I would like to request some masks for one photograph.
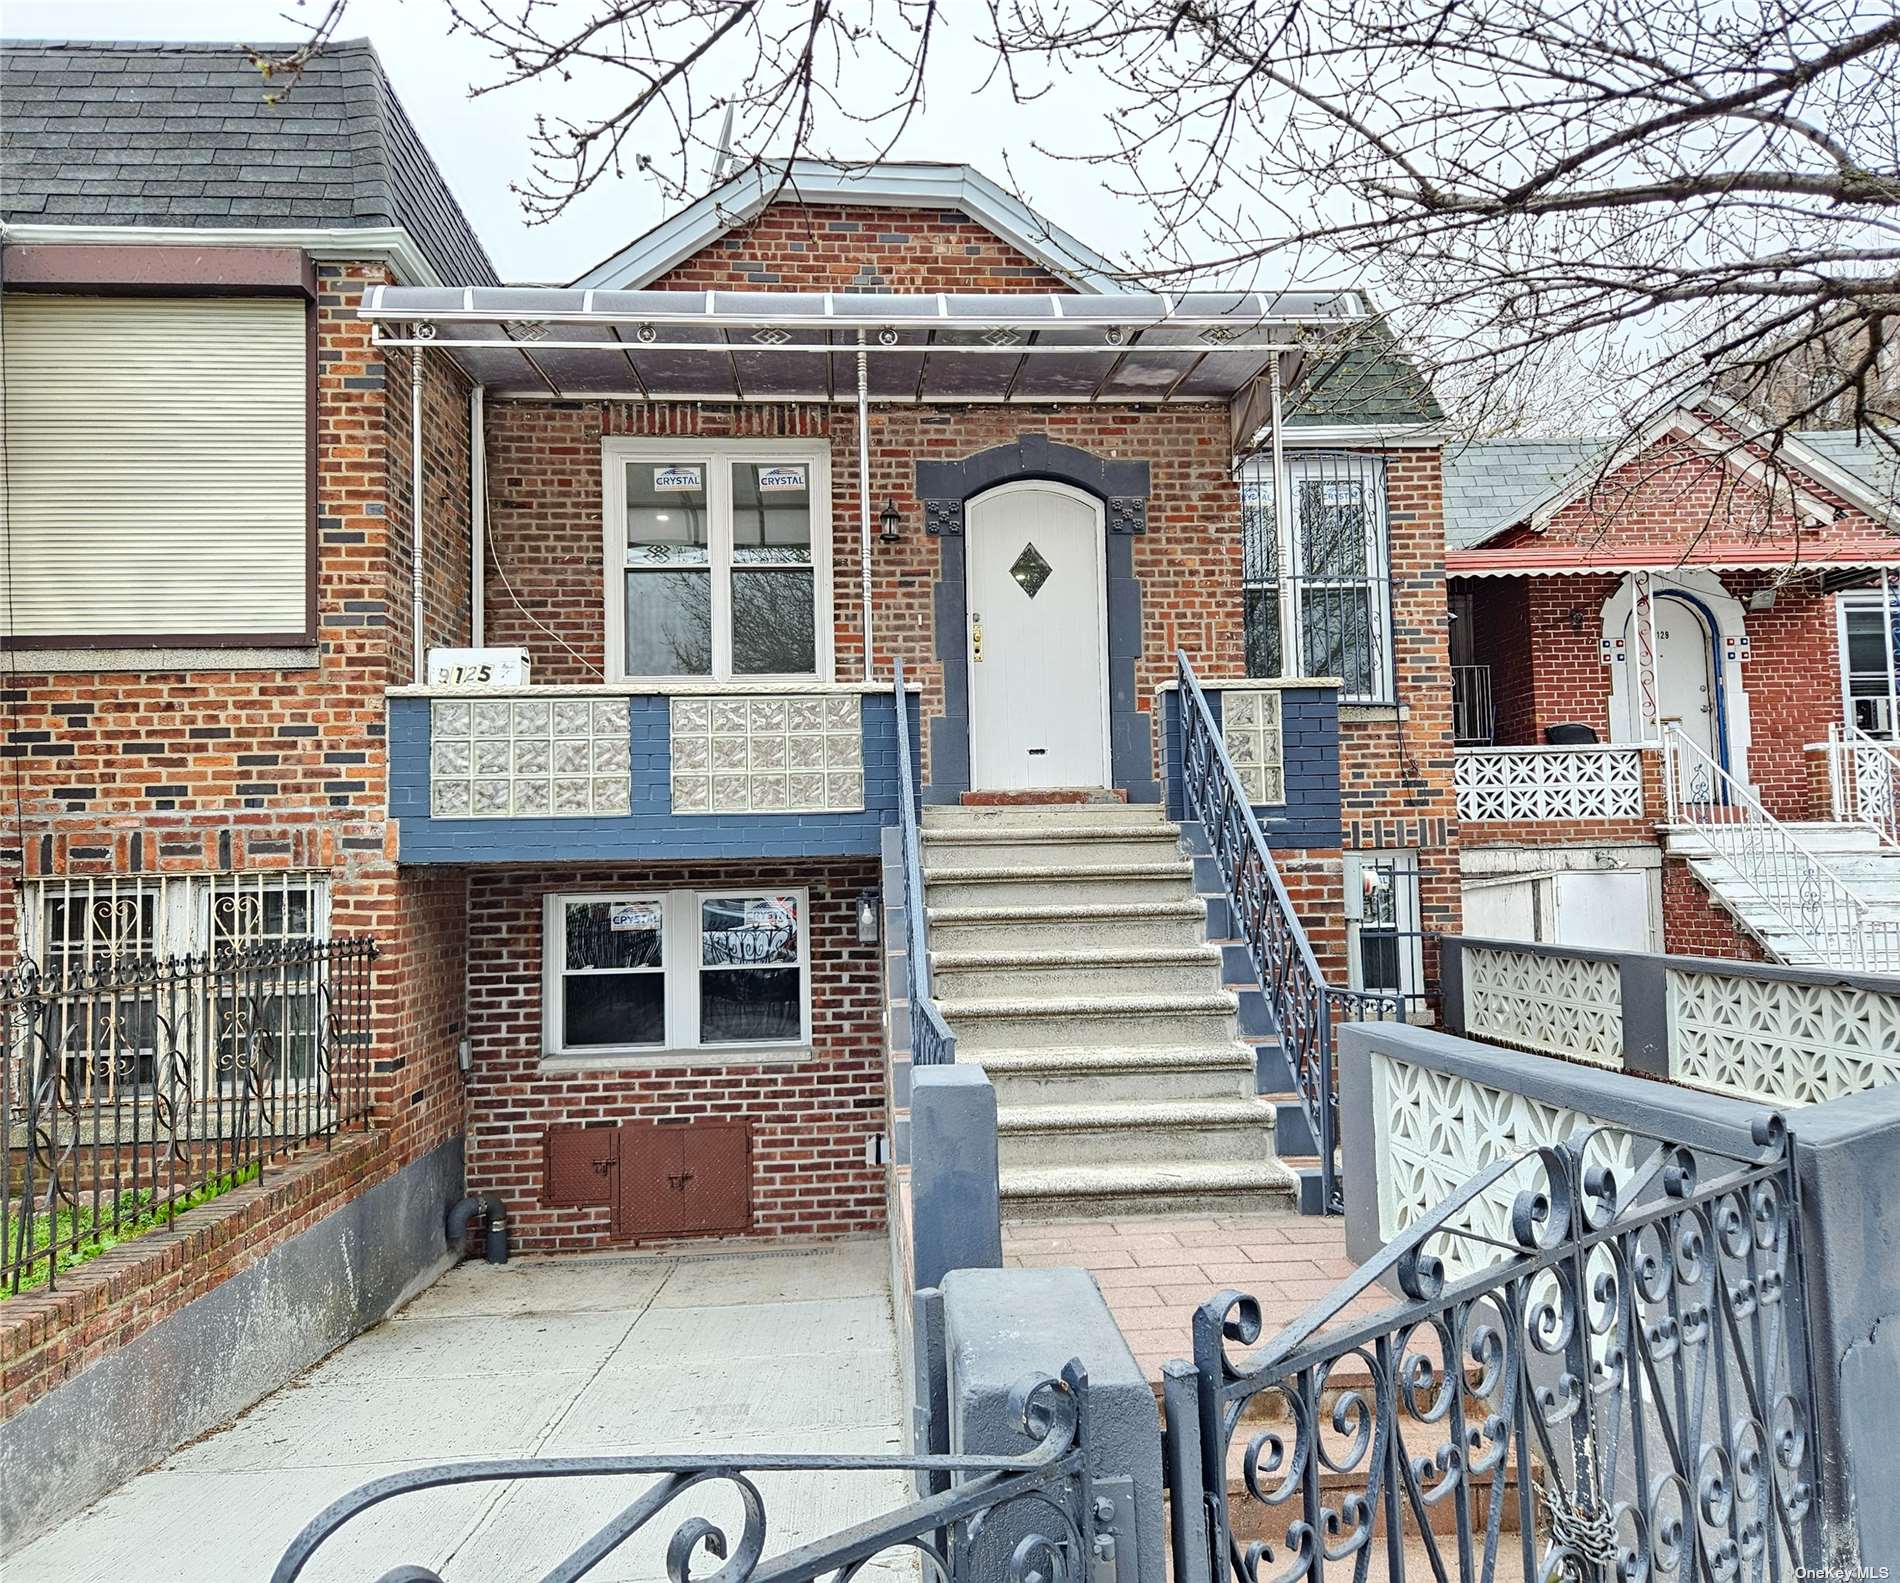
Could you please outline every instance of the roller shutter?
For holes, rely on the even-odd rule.
[[[296,299],[139,299],[10,294],[3,305],[6,544],[0,572],[12,585],[0,607],[0,628],[22,639],[292,639],[307,630],[308,484],[306,306]]]

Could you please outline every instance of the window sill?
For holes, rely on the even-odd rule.
[[[813,1058],[813,1047],[808,1044],[607,1051],[590,1054],[543,1054],[538,1066],[540,1072],[553,1075],[562,1073],[793,1064]]]
[[[318,646],[181,646],[148,648],[104,647],[17,648],[8,652],[7,663],[11,673],[97,673],[279,671],[317,669],[321,659]]]
[[[1356,704],[1342,703],[1339,707],[1339,717],[1342,722],[1380,722],[1403,721],[1410,718],[1410,706],[1402,704]]]

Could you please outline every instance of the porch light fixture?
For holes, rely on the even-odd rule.
[[[1584,630],[1585,614],[1582,606],[1571,606],[1568,613],[1568,619],[1570,630],[1574,633],[1580,633]]]
[[[876,945],[880,942],[881,932],[879,909],[879,892],[873,888],[861,892],[857,899],[856,929],[858,943],[862,945]]]
[[[895,543],[900,537],[901,518],[893,498],[887,496],[887,502],[880,515],[880,538],[883,543]]]

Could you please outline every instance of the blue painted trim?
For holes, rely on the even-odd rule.
[[[390,699],[389,815],[398,825],[399,861],[406,865],[528,862],[599,862],[718,858],[775,858],[878,854],[882,827],[897,820],[897,757],[890,694],[862,694],[865,807],[857,812],[681,815],[672,812],[670,782],[670,711],[667,697],[649,694],[629,697],[632,807],[626,816],[438,819],[429,813],[429,698]],[[914,694],[906,701],[915,731],[919,704]]]

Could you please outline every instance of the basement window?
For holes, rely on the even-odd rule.
[[[604,441],[609,649],[622,679],[828,679],[830,674],[829,457],[823,446],[786,447],[611,439]]]
[[[809,951],[805,891],[629,892],[550,896],[546,902],[544,1054],[555,1057],[733,1052],[803,1046],[810,1038]]]

